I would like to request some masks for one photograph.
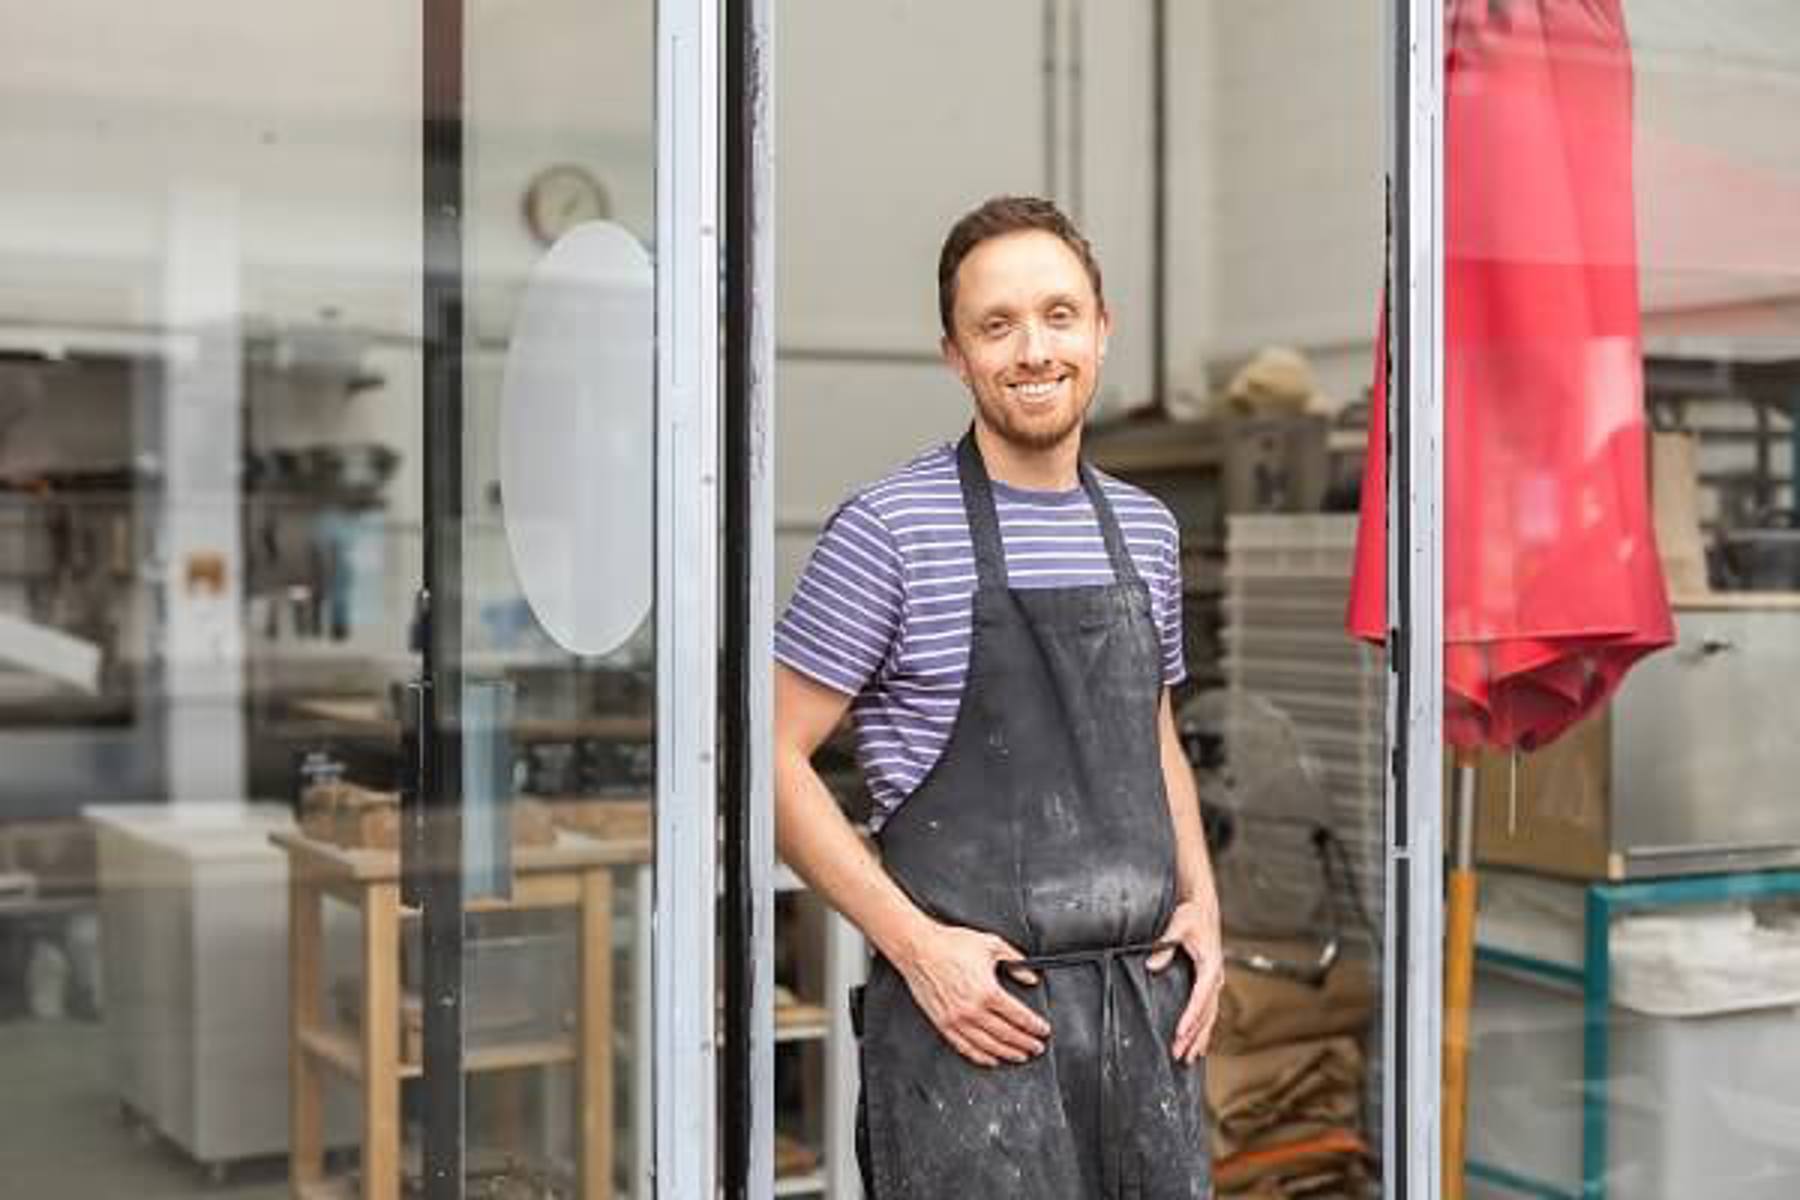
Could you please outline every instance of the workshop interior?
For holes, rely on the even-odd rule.
[[[658,752],[657,475],[657,302],[676,256],[659,252],[657,0],[462,0],[460,241],[454,305],[422,234],[432,56],[417,3],[0,2],[0,709],[0,1185],[9,1195],[152,1199],[427,1195],[426,1126],[436,1088],[459,1095],[461,1194],[507,1200],[656,1196],[654,1021],[683,977],[656,970]],[[1444,698],[1443,1195],[1767,1200],[1800,1194],[1800,750],[1787,703],[1800,655],[1800,9],[1789,0],[1445,0],[1444,486],[1431,537],[1444,566]],[[934,268],[949,223],[992,194],[1052,196],[1095,244],[1115,331],[1083,443],[1093,466],[1156,495],[1180,523],[1187,680],[1174,696],[1182,745],[1197,779],[1226,931],[1227,981],[1205,1077],[1216,1193],[1259,1200],[1390,1195],[1394,1048],[1386,1034],[1395,699],[1405,684],[1382,644],[1408,615],[1381,606],[1405,523],[1385,508],[1392,240],[1407,218],[1390,184],[1395,5],[1271,0],[786,0],[774,4],[772,489],[750,519],[771,530],[777,607],[842,499],[968,426],[969,398],[939,355]],[[772,906],[774,1195],[856,1200],[857,1042],[844,1001],[869,965],[859,934],[780,868]],[[459,1079],[430,1078],[432,943],[402,864],[429,646],[452,645],[463,685]],[[847,730],[817,760],[848,813],[868,811]],[[450,554],[456,601],[420,596],[434,555]],[[459,398],[449,443],[430,415],[447,388]]]

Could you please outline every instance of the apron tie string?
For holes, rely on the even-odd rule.
[[[1148,956],[1164,949],[1180,950],[1179,943],[1159,941],[1128,944],[1123,946],[1030,957],[1001,964],[1009,970],[1047,971],[1090,966],[1100,970],[1102,987],[1100,1084],[1097,1110],[1098,1160],[1102,1165],[1104,1200],[1119,1200],[1122,1196],[1123,1158],[1126,1139],[1113,1127],[1117,1117],[1112,1099],[1122,1054],[1116,1017],[1116,967],[1121,960]]]

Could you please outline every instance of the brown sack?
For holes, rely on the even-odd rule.
[[[1228,964],[1210,1051],[1214,1055],[1246,1052],[1280,1044],[1344,1035],[1362,1035],[1373,1018],[1376,994],[1368,962],[1358,957],[1339,959],[1321,987]],[[1307,961],[1317,957],[1317,943],[1287,940],[1258,940],[1231,938],[1228,948],[1262,954],[1281,961]]]
[[[1333,1128],[1354,1127],[1358,1122],[1364,1071],[1363,1056],[1352,1038],[1335,1039],[1281,1046],[1242,1055],[1219,1055],[1208,1058],[1206,1087],[1208,1104],[1214,1118],[1215,1152],[1222,1157],[1272,1141],[1292,1141]]]

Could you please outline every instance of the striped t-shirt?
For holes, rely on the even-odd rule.
[[[851,709],[859,761],[873,801],[872,826],[878,828],[929,773],[949,739],[968,671],[976,571],[953,446],[940,446],[850,498],[827,523],[775,633],[775,652],[780,663],[853,698]],[[1015,488],[994,480],[992,487],[1012,588],[1094,586],[1113,582],[1113,572],[1091,502],[1081,487],[1052,493]],[[1149,591],[1162,649],[1162,674],[1168,686],[1183,680],[1178,529],[1167,508],[1138,488],[1099,474],[1137,569]]]

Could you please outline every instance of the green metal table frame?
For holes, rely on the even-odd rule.
[[[1477,962],[1578,988],[1583,1006],[1582,1155],[1579,1192],[1493,1164],[1471,1159],[1465,1167],[1468,1178],[1539,1200],[1605,1200],[1608,1151],[1608,1077],[1610,1066],[1609,1020],[1611,1003],[1610,935],[1612,919],[1624,912],[1800,895],[1800,868],[1617,883],[1590,883],[1585,886],[1583,964],[1580,968],[1493,948],[1477,947]]]

